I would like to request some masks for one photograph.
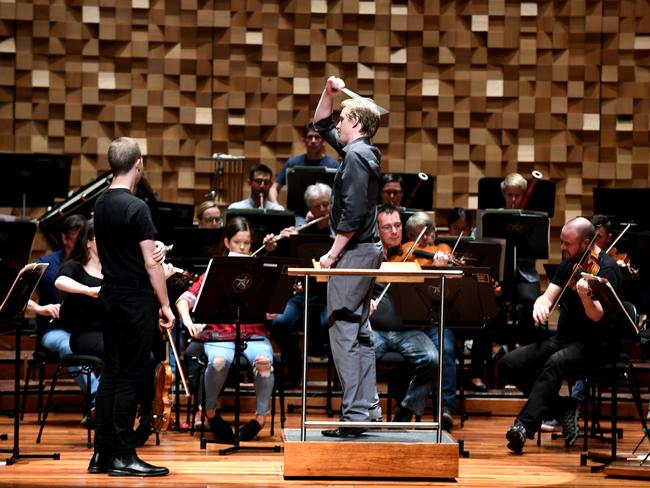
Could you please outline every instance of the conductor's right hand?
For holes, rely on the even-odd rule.
[[[159,314],[159,324],[161,328],[168,329],[173,329],[175,322],[175,317],[169,305],[165,305],[160,307]]]
[[[326,83],[326,89],[327,93],[332,94],[339,93],[346,86],[344,81],[340,78],[334,76],[330,76]]]

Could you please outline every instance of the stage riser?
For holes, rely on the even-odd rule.
[[[458,477],[459,454],[458,445],[452,438],[446,437],[446,443],[434,443],[434,433],[428,433],[432,440],[428,442],[385,442],[366,440],[362,437],[354,440],[344,439],[328,441],[314,440],[314,436],[320,436],[319,431],[308,431],[307,442],[298,442],[297,429],[284,429],[284,479],[302,478],[381,479],[453,479]],[[381,438],[383,433],[374,433],[372,437]],[[286,434],[293,431],[292,435]]]

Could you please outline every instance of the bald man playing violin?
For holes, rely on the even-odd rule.
[[[516,453],[521,453],[527,438],[531,440],[545,418],[557,418],[561,422],[567,447],[573,446],[577,438],[579,405],[571,399],[558,396],[563,379],[573,380],[582,378],[590,368],[608,361],[620,351],[619,345],[609,330],[611,324],[605,315],[602,305],[592,293],[586,280],[578,273],[573,273],[574,266],[586,255],[590,257],[596,275],[607,279],[619,296],[621,291],[621,275],[617,265],[605,252],[592,243],[591,252],[586,252],[595,232],[593,225],[586,218],[578,217],[565,223],[560,235],[562,260],[547,289],[534,303],[533,316],[536,325],[546,324],[555,302],[559,300],[560,312],[556,334],[544,340],[521,347],[505,355],[499,363],[500,371],[528,397],[527,402],[506,434],[509,449]]]

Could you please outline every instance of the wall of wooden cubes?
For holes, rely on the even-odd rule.
[[[592,211],[591,192],[593,186],[646,187],[650,178],[650,3],[644,0],[568,0],[564,1],[474,0],[278,0],[49,0],[0,1],[0,150],[27,152],[42,150],[74,156],[73,186],[83,185],[108,168],[105,154],[111,139],[126,134],[138,138],[146,154],[146,175],[165,201],[197,202],[211,188],[212,162],[198,159],[219,152],[247,156],[247,165],[262,162],[277,170],[288,156],[302,151],[301,127],[309,120],[327,75],[341,75],[353,90],[372,96],[389,111],[375,140],[383,151],[385,171],[429,172],[437,177],[435,204],[443,217],[452,206],[476,207],[477,180],[483,176],[500,176],[515,170],[527,175],[535,168],[558,183],[556,227],[570,217]]]

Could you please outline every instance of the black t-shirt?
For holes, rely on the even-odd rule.
[[[592,343],[600,341],[605,331],[604,325],[609,322],[605,318],[596,324],[586,316],[584,308],[578,294],[575,290],[568,287],[560,301],[560,315],[558,323],[558,338],[572,342]],[[614,260],[602,250],[598,258],[600,269],[597,276],[606,278],[620,297],[622,289],[622,279],[619,267]],[[574,263],[564,259],[560,264],[551,282],[560,287],[564,287],[571,273]]]
[[[149,283],[149,277],[145,267],[140,242],[154,237],[156,230],[153,224],[150,211],[146,203],[133,195],[128,189],[121,188],[109,189],[97,199],[94,212],[94,223],[98,252],[102,266],[102,270],[106,282],[124,283],[128,281],[138,281],[142,287]]]
[[[97,299],[86,295],[71,293],[64,293],[61,309],[61,322],[70,333],[74,335],[83,332],[98,331],[102,331],[101,318]],[[101,286],[102,280],[87,273],[81,264],[75,261],[67,261],[60,269],[59,276],[66,276],[84,285],[91,287]]]
[[[405,325],[401,316],[396,309],[392,297],[390,288],[379,303],[377,309],[374,314],[370,316],[370,320],[372,328],[381,331],[398,331],[412,328]],[[382,282],[375,283],[373,291],[373,299],[377,299],[381,294],[387,285],[387,283]]]

